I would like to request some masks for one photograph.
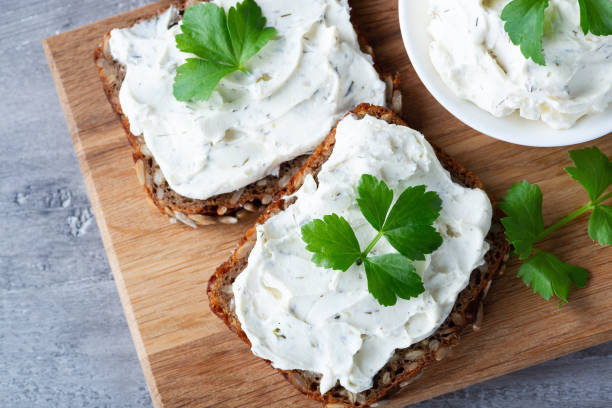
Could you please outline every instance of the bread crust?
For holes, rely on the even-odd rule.
[[[302,166],[310,155],[302,155],[281,164],[278,176],[269,176],[250,184],[239,190],[214,196],[204,200],[187,198],[173,191],[163,176],[160,168],[147,147],[143,137],[131,133],[129,120],[122,110],[119,99],[119,93],[125,74],[125,67],[113,59],[109,45],[110,31],[94,51],[94,58],[105,93],[114,111],[119,117],[133,151],[133,158],[138,178],[145,191],[149,202],[161,212],[193,227],[218,223],[234,223],[250,212],[258,212],[267,206],[282,190],[293,176]],[[387,86],[387,103],[397,111],[401,110],[401,97],[399,76],[384,75],[375,61],[372,48],[353,21],[362,51],[372,56],[375,67]],[[199,2],[198,0],[172,0],[171,4],[182,13],[185,9]],[[153,18],[168,9],[164,8],[156,11],[153,15],[144,16],[134,21],[131,25],[140,21]]]
[[[500,272],[508,257],[509,245],[506,240],[500,220],[500,212],[491,196],[494,212],[491,229],[486,238],[490,248],[485,257],[486,264],[472,271],[469,285],[460,293],[451,314],[432,336],[405,349],[397,350],[392,358],[375,376],[373,388],[357,394],[351,393],[338,384],[322,396],[319,391],[320,374],[298,370],[277,370],[291,383],[309,398],[329,404],[350,407],[363,407],[368,406],[417,379],[424,369],[434,361],[441,360],[452,346],[456,345],[463,329],[471,324],[478,329],[482,320],[483,307],[482,301],[486,295],[495,274]],[[250,346],[250,342],[243,331],[233,308],[233,294],[231,285],[240,272],[246,268],[248,257],[256,241],[256,231],[254,226],[246,233],[229,259],[219,267],[209,281],[207,291],[211,310],[234,332]],[[293,202],[284,198],[290,196],[300,188],[306,175],[311,174],[316,178],[321,166],[330,156],[335,143],[336,126],[292,179],[277,199],[264,212],[257,223],[262,224],[271,217],[290,206]],[[433,146],[437,156],[444,168],[449,171],[454,181],[467,187],[484,189],[479,178],[437,147]],[[348,114],[361,118],[368,115],[402,126],[407,126],[396,114],[387,109],[362,103]]]

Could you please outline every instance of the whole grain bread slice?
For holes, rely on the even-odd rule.
[[[479,329],[483,315],[483,300],[487,294],[495,274],[501,272],[508,257],[509,245],[505,238],[499,210],[490,196],[494,209],[494,215],[491,228],[486,238],[490,248],[485,256],[486,264],[473,271],[468,287],[461,292],[450,315],[437,331],[430,337],[405,349],[398,349],[390,360],[374,377],[374,385],[371,389],[355,394],[338,385],[323,395],[319,392],[320,374],[299,370],[277,370],[291,383],[310,398],[335,406],[365,407],[379,401],[389,393],[410,384],[432,362],[443,358],[451,347],[457,343],[463,329],[471,324],[475,330]],[[218,268],[209,281],[207,291],[212,311],[225,322],[228,327],[250,346],[250,342],[245,334],[235,313],[232,285],[235,279],[247,265],[249,255],[256,241],[256,231],[254,226],[247,232],[230,258]],[[283,198],[291,195],[301,187],[305,175],[311,174],[316,177],[322,165],[331,155],[335,142],[335,127],[324,141],[290,181],[276,200],[272,203],[258,220],[258,225],[290,206],[294,202]],[[434,146],[438,159],[450,173],[454,181],[467,187],[483,189],[483,185],[477,177],[440,149]],[[346,115],[354,115],[359,118],[369,115],[397,125],[407,126],[397,115],[387,109],[366,104],[361,104]]]
[[[250,212],[256,212],[268,205],[302,166],[310,155],[302,155],[281,165],[277,176],[270,175],[239,190],[214,196],[205,200],[193,199],[179,195],[169,186],[158,164],[147,147],[143,137],[131,133],[129,120],[122,110],[119,98],[119,93],[125,74],[125,67],[113,59],[109,45],[110,33],[107,33],[102,42],[95,50],[94,57],[106,96],[122,123],[133,151],[136,172],[140,183],[144,188],[150,203],[163,213],[193,227],[218,223],[234,223]],[[384,75],[376,63],[375,67],[387,86],[387,104],[397,112],[401,112],[401,93],[399,89],[399,76]],[[374,57],[372,48],[353,21],[362,51]],[[171,4],[182,13],[187,8],[199,2],[198,0],[172,0]],[[167,9],[163,8],[152,15],[142,17],[132,23],[153,18]],[[178,23],[180,16],[173,23]]]

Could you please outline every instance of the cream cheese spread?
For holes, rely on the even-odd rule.
[[[309,1],[257,0],[269,25],[276,28],[278,35],[247,63],[248,75],[238,71],[223,79],[208,101],[192,103],[178,102],[173,95],[173,83],[177,67],[192,55],[180,52],[176,46],[175,37],[180,31],[180,25],[172,24],[178,13],[172,8],[152,20],[144,21],[130,28],[112,30],[110,40],[110,49],[115,60],[126,66],[126,75],[120,90],[120,105],[129,120],[133,134],[142,135],[172,189],[185,197],[201,199],[237,190],[268,175],[277,173],[279,164],[312,151],[323,139],[342,114],[361,102],[385,105],[385,86],[374,67],[370,56],[361,52],[355,31],[351,22],[347,0],[313,0]],[[212,2],[227,9],[235,4],[236,0],[213,0]]]
[[[543,51],[547,65],[541,66],[523,56],[518,46],[513,45],[504,29],[504,22],[500,16],[504,7],[511,0],[430,0],[430,15],[429,32],[431,36],[430,53],[431,61],[445,83],[458,97],[468,100],[497,117],[507,116],[518,110],[522,117],[534,120],[540,119],[554,129],[570,129],[582,116],[604,111],[612,99],[612,36],[595,36],[589,33],[585,37],[580,28],[580,12],[578,0],[551,0],[545,12],[545,34],[543,40]]]
[[[421,134],[407,127],[394,125],[370,116],[360,119],[347,115],[337,127],[335,148],[318,175],[318,185],[310,174],[295,195],[296,203],[257,227],[257,241],[248,259],[248,264],[233,283],[236,313],[256,355],[271,361],[275,368],[306,370],[322,374],[320,392],[325,393],[339,381],[342,386],[355,393],[372,388],[374,375],[386,364],[396,349],[405,348],[431,335],[449,315],[459,293],[467,286],[472,270],[484,264],[484,256],[489,247],[485,239],[491,224],[492,206],[483,190],[466,188],[453,182],[448,172],[443,169],[432,148]],[[361,214],[356,202],[356,189],[360,178],[365,172],[385,181],[397,196],[408,186],[423,185],[439,194],[443,203],[441,215],[434,225],[443,237],[443,245],[424,261],[415,263],[424,282],[425,292],[409,300],[400,299],[391,307],[382,307],[368,291],[364,267],[354,265],[345,273],[315,266],[301,238],[301,226],[326,214],[335,213],[346,218],[354,229],[363,249],[377,234]],[[374,247],[372,254],[397,253],[383,238]]]

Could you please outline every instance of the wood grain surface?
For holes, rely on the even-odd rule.
[[[187,227],[169,224],[166,218],[150,210],[132,167],[131,151],[120,123],[105,99],[92,58],[93,49],[109,29],[128,25],[168,3],[163,1],[149,6],[46,39],[44,45],[128,322],[155,405],[159,407],[284,407],[294,404],[301,407],[318,406],[303,397],[267,364],[252,355],[247,347],[209,311],[205,291],[205,284],[217,265],[224,260],[253,220],[247,220],[237,225],[211,226],[195,231]],[[556,253],[565,261],[587,267],[592,275],[588,288],[574,292],[570,303],[561,309],[531,293],[516,277],[517,264],[511,261],[504,276],[496,280],[485,304],[485,321],[480,332],[468,332],[448,358],[427,370],[421,379],[390,399],[389,407],[400,407],[522,368],[612,339],[612,274],[612,248],[600,249],[586,235],[587,218],[581,218],[545,241],[541,247]],[[563,170],[569,163],[566,148],[534,148],[515,146],[486,137],[458,121],[441,107],[425,89],[413,71],[402,44],[395,0],[356,0],[352,2],[357,22],[373,44],[379,64],[388,72],[400,72],[403,81],[404,117],[407,122],[479,175],[487,188],[499,199],[513,182],[524,179],[539,183],[544,193],[544,216],[548,223],[583,204],[588,199],[578,184],[570,180]],[[612,139],[609,135],[587,145],[596,145],[608,155],[612,155]]]

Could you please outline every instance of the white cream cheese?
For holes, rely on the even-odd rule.
[[[586,115],[604,111],[612,99],[612,36],[584,35],[580,28],[580,12],[578,0],[551,0],[546,12],[543,51],[547,66],[541,66],[523,56],[518,46],[513,45],[504,29],[504,23],[501,19],[501,11],[510,0],[430,0],[430,17],[429,30],[432,40],[430,47],[431,61],[445,83],[458,97],[468,100],[497,117],[507,116],[518,110],[522,117],[534,120],[540,119],[554,129],[569,129],[577,120]]]
[[[257,227],[257,240],[248,260],[248,265],[233,284],[236,313],[256,355],[269,360],[276,368],[308,370],[322,374],[320,393],[325,393],[338,382],[348,390],[358,392],[371,388],[374,375],[384,366],[396,349],[407,347],[431,335],[448,316],[460,292],[467,286],[472,270],[484,263],[484,256],[489,247],[485,240],[491,224],[492,206],[483,190],[465,188],[453,182],[448,172],[443,169],[432,148],[421,134],[407,127],[392,125],[368,115],[361,120],[349,115],[337,126],[336,143],[330,158],[323,166],[318,176],[319,185],[308,175],[303,185],[295,194],[297,201],[287,209]],[[326,214],[335,213],[346,218],[354,229],[363,249],[377,234],[361,214],[356,202],[356,186],[363,173],[371,174],[385,181],[397,196],[408,186],[426,185],[428,190],[438,192],[443,202],[441,215],[434,225],[444,238],[442,246],[422,262],[417,262],[417,269],[424,282],[425,292],[416,298],[408,300],[399,299],[393,307],[383,307],[369,294],[363,266],[354,265],[345,273],[315,266],[301,238],[301,226]],[[373,255],[396,252],[383,237],[374,248]]]
[[[180,52],[176,47],[175,35],[181,31],[179,25],[170,26],[177,12],[172,8],[155,19],[142,22],[130,28],[111,31],[110,46],[113,57],[128,68],[120,92],[120,106],[129,119],[132,133],[144,136],[145,141],[173,190],[186,197],[201,199],[237,190],[277,171],[280,164],[313,150],[323,139],[342,114],[362,101],[380,105],[385,104],[385,85],[374,68],[371,57],[361,52],[350,18],[347,0],[313,0],[309,1],[257,0],[269,25],[276,28],[278,35],[247,63],[248,75],[238,72],[223,79],[209,100],[195,103],[178,102],[174,97],[172,87],[177,67],[192,55]],[[211,2],[228,9],[236,0],[215,0]]]

